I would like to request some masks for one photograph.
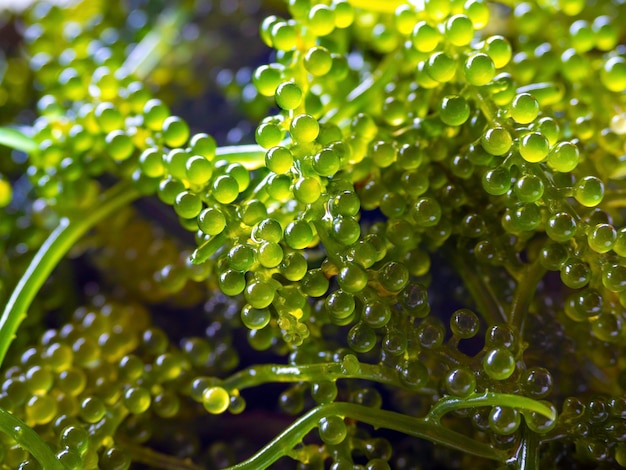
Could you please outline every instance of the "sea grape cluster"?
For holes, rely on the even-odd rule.
[[[618,1],[510,1],[294,0],[217,6],[208,1],[183,2],[175,9],[158,8],[150,2],[106,3],[81,1],[59,7],[44,0],[9,22],[21,36],[21,50],[7,51],[6,70],[24,76],[20,83],[8,72],[0,84],[0,100],[5,95],[0,140],[8,149],[0,167],[0,204],[7,212],[0,225],[3,313],[0,319],[0,465],[4,468],[216,468],[383,469],[436,468],[613,468],[626,465],[626,235],[625,220],[626,84],[625,6]],[[259,7],[274,9],[260,23],[260,45],[272,49],[267,64],[210,72],[229,102],[250,115],[229,132],[210,128],[220,116],[208,101],[201,112],[212,117],[196,123],[179,102],[195,97],[202,86],[191,72],[208,49],[202,36],[214,34],[225,49],[229,23],[243,23]]]

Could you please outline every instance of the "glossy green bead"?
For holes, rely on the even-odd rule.
[[[516,409],[502,406],[494,406],[489,415],[489,422],[491,430],[495,432],[496,434],[507,435],[514,433],[519,427],[521,423],[521,415]]]
[[[514,186],[515,195],[516,195],[520,202],[529,203],[539,200],[543,196],[544,190],[544,185],[542,180],[538,176],[531,174],[526,174],[517,180]]]
[[[301,220],[290,222],[285,229],[284,237],[286,242],[290,247],[298,250],[306,248],[313,240],[314,235],[311,226],[307,221]]]
[[[320,129],[318,121],[312,116],[308,114],[300,114],[294,118],[290,126],[290,132],[293,139],[297,142],[302,143],[306,143],[314,141],[317,137]]]
[[[486,85],[492,81],[496,74],[496,68],[492,59],[489,55],[482,53],[475,53],[466,59],[464,66],[464,72],[467,82],[475,86],[482,86]]]
[[[456,73],[457,64],[456,61],[444,52],[434,52],[427,61],[426,71],[429,76],[434,80],[441,83],[451,81]]]
[[[416,50],[420,52],[427,53],[434,51],[441,40],[441,34],[437,28],[424,21],[419,21],[414,27],[411,36],[412,43]]]
[[[470,107],[466,99],[460,96],[454,95],[443,97],[439,110],[439,117],[446,125],[453,126],[459,126],[465,123],[469,119],[470,113]]]
[[[277,146],[269,149],[265,157],[265,161],[267,168],[277,174],[282,174],[288,172],[292,167],[294,159],[293,160],[293,155],[289,149],[285,147]]]
[[[578,181],[574,189],[574,197],[580,204],[586,207],[595,207],[601,202],[604,196],[604,184],[599,178],[592,176],[587,176]]]
[[[190,133],[189,127],[185,121],[179,117],[175,116],[170,116],[163,121],[162,130],[163,139],[166,145],[172,148],[181,147],[187,143]]]
[[[226,219],[222,212],[214,208],[206,208],[199,213],[197,221],[199,229],[208,235],[216,235],[222,232],[226,226]]]
[[[288,51],[292,50],[297,46],[298,34],[294,25],[289,23],[290,22],[277,21],[272,27],[270,31],[271,43],[274,48],[281,51]]]
[[[503,68],[511,61],[512,55],[512,47],[509,41],[502,36],[496,35],[488,38],[485,42],[485,51],[491,58],[497,70],[498,69]]]
[[[347,427],[343,419],[337,416],[328,416],[320,419],[319,426],[319,434],[323,442],[329,445],[337,445],[344,441],[347,435]]]
[[[125,392],[122,401],[125,407],[133,414],[141,414],[147,411],[151,404],[152,399],[149,391],[143,387],[129,387]]]
[[[241,318],[243,323],[246,328],[251,329],[257,330],[263,328],[268,325],[271,319],[271,312],[267,309],[258,309],[254,308],[250,305],[245,305],[241,312]]]
[[[580,159],[578,147],[574,143],[568,142],[561,142],[549,153],[547,162],[550,167],[557,171],[565,173],[569,172],[575,169],[578,164]]]
[[[327,177],[334,176],[338,172],[341,167],[341,162],[339,154],[331,149],[326,148],[322,150],[313,157],[313,169],[321,176]]]
[[[230,401],[230,395],[223,387],[215,386],[206,388],[202,393],[202,404],[206,411],[212,414],[222,414],[228,409]]]
[[[317,201],[320,197],[322,193],[322,187],[318,178],[312,177],[305,177],[297,180],[293,187],[293,193],[295,198],[300,202],[306,204],[311,204]]]
[[[565,262],[561,268],[560,276],[563,283],[568,287],[574,289],[578,289],[583,287],[589,283],[591,279],[591,270],[588,264],[576,258],[570,258]]]
[[[264,96],[271,97],[275,95],[276,90],[282,81],[281,70],[277,65],[272,64],[270,65],[264,65],[257,68],[253,75],[253,82],[259,93]]]
[[[276,90],[275,95],[275,99],[276,103],[281,109],[288,110],[296,109],[302,103],[303,95],[302,89],[296,84],[294,82],[288,81],[280,84]]]
[[[485,132],[481,138],[481,144],[485,151],[486,151],[492,155],[498,156],[506,154],[510,149],[513,143],[512,137],[508,131],[502,127],[492,127]]]
[[[512,375],[516,367],[514,358],[510,351],[502,348],[497,348],[488,351],[482,362],[483,368],[487,375],[491,378],[498,381],[507,379]]]
[[[252,281],[246,287],[244,293],[246,301],[253,307],[259,309],[263,309],[269,306],[275,298],[275,288],[270,283],[259,281]]]
[[[201,199],[196,195],[187,191],[183,191],[177,195],[174,204],[174,209],[179,216],[186,219],[191,219],[197,217],[201,213],[203,206]]]
[[[482,179],[482,185],[484,190],[491,195],[497,196],[505,194],[510,189],[512,182],[509,170],[503,166],[499,166],[484,173]]]
[[[283,256],[283,249],[279,244],[270,242],[265,242],[258,247],[257,252],[257,259],[261,265],[267,268],[273,268],[277,266],[282,262]]]
[[[612,265],[608,264],[602,267],[602,282],[605,287],[612,292],[621,292],[626,290],[626,267],[619,265]]]
[[[135,147],[131,139],[127,134],[120,130],[115,130],[108,133],[105,139],[108,152],[113,159],[117,161],[122,161],[128,159],[133,154]]]
[[[461,367],[452,370],[446,375],[444,384],[447,392],[451,395],[459,397],[467,397],[475,391],[476,385],[476,378],[473,372],[465,367]]]
[[[284,138],[284,134],[277,123],[271,122],[266,122],[261,124],[256,128],[255,135],[255,141],[261,146],[266,149],[270,149],[271,148],[279,145]]]
[[[204,157],[210,161],[215,157],[216,147],[217,147],[215,139],[211,136],[207,134],[203,133],[199,133],[192,136],[189,143],[190,147],[191,153],[195,155],[199,155]]]
[[[215,179],[212,186],[213,186],[212,196],[220,203],[225,204],[229,204],[236,200],[239,194],[239,185],[237,181],[234,177],[227,175],[222,175]]]
[[[605,253],[611,250],[617,242],[617,232],[613,226],[609,224],[597,224],[588,234],[588,243],[591,249],[598,253]]]
[[[335,25],[335,12],[330,6],[319,4],[312,7],[308,15],[308,27],[315,36],[326,36],[333,32]]]
[[[568,241],[575,235],[577,227],[576,220],[569,214],[565,212],[560,212],[555,214],[549,218],[545,228],[547,235],[553,240],[560,243]]]
[[[445,36],[446,40],[455,46],[465,46],[469,44],[473,38],[474,34],[474,28],[471,20],[467,16],[460,14],[449,17],[445,24]]]
[[[420,197],[415,203],[411,209],[411,213],[414,221],[421,227],[431,227],[437,225],[442,215],[442,209],[439,203],[434,199],[430,197]]]
[[[550,146],[547,138],[540,133],[536,132],[531,132],[522,137],[519,147],[520,154],[528,163],[537,163],[543,161],[546,157],[550,149]]]
[[[330,72],[332,65],[332,58],[330,52],[326,48],[319,46],[314,46],[307,51],[304,60],[304,68],[310,73],[315,76],[323,76]]]

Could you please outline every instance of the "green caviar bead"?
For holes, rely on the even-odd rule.
[[[445,387],[447,392],[451,395],[463,398],[468,396],[474,392],[476,387],[476,378],[473,372],[464,367],[453,369],[445,378]]]
[[[622,257],[626,257],[626,226],[617,231],[616,238],[615,242],[612,249],[617,254]]]
[[[293,155],[287,147],[276,146],[269,149],[265,157],[265,163],[267,168],[277,174],[283,174],[288,172],[292,168],[294,160]]]
[[[561,142],[549,153],[547,161],[549,167],[557,171],[564,173],[568,173],[575,169],[579,162],[580,157],[578,148],[574,143],[568,142]]]
[[[341,269],[338,276],[338,283],[343,291],[353,294],[361,291],[367,286],[368,278],[366,271],[358,265],[353,263],[350,263]]]
[[[570,27],[569,31],[571,44],[576,51],[582,53],[587,52],[595,46],[595,35],[591,27],[587,21],[583,20],[576,20]]]
[[[294,25],[288,22],[278,21],[272,26],[270,34],[272,47],[281,51],[289,51],[296,48],[298,38],[298,34]]]
[[[141,414],[147,411],[151,404],[151,396],[149,391],[143,387],[129,387],[124,394],[122,402],[129,412],[135,414]]]
[[[456,46],[464,46],[469,45],[474,35],[474,29],[471,21],[467,16],[460,14],[449,17],[445,24],[445,37],[450,43]]]
[[[217,386],[206,388],[202,393],[202,404],[207,411],[212,414],[222,414],[228,409],[230,401],[230,394],[222,387]]]
[[[265,17],[260,26],[260,35],[263,42],[269,47],[273,47],[271,31],[274,25],[275,25],[282,21],[276,15],[272,15]]]
[[[258,248],[257,255],[258,260],[261,265],[267,268],[273,268],[277,266],[282,262],[283,258],[283,250],[281,246],[277,243],[265,242]]]
[[[540,402],[547,406],[551,411],[555,418],[551,419],[537,412],[524,412],[525,423],[531,431],[540,434],[545,434],[551,431],[557,425],[558,415],[556,408],[552,403],[544,401]]]
[[[87,450],[89,443],[89,433],[83,426],[77,425],[67,425],[61,432],[60,440],[63,445],[68,448],[76,451],[82,456]]]
[[[281,226],[279,222],[274,219],[267,218],[263,220],[256,224],[252,231],[252,237],[255,241],[259,242],[266,241],[276,243],[280,242],[283,236],[283,231]]]
[[[510,377],[514,372],[516,367],[515,360],[511,352],[503,348],[496,348],[487,352],[482,362],[483,368],[486,374],[491,378],[495,380],[504,380]]]
[[[33,366],[26,373],[26,384],[29,391],[34,395],[41,395],[47,393],[53,385],[54,378],[52,372],[47,368],[43,368],[39,366]]]
[[[595,32],[596,46],[599,50],[608,51],[614,49],[618,41],[619,35],[618,29],[614,23],[614,19],[609,16],[600,16],[595,18],[592,24],[592,30]]]
[[[320,198],[322,191],[322,187],[318,179],[314,177],[305,177],[299,179],[294,185],[293,191],[296,199],[300,202],[306,204],[311,204],[315,202]]]
[[[509,170],[502,165],[484,173],[482,180],[482,185],[484,190],[491,195],[497,196],[505,194],[510,189],[512,182]]]
[[[212,136],[203,133],[199,133],[194,135],[190,140],[190,149],[192,154],[202,156],[211,161],[215,156],[217,145],[215,140]]]
[[[335,13],[335,26],[342,29],[347,28],[352,25],[355,15],[354,7],[346,0],[338,0],[333,2],[331,7]]]
[[[385,289],[392,292],[399,292],[406,286],[409,280],[409,272],[407,268],[404,264],[395,262],[387,262],[378,272],[378,280]]]
[[[439,115],[440,119],[448,126],[459,126],[465,123],[469,119],[470,113],[470,107],[466,99],[457,95],[453,95],[444,97],[440,104]]]
[[[562,282],[568,287],[572,289],[578,289],[583,287],[589,283],[591,276],[591,270],[587,263],[575,258],[570,258],[565,262],[561,268],[560,275]]]
[[[540,133],[535,132],[524,135],[520,142],[519,149],[521,155],[528,163],[537,163],[543,161],[549,153],[550,148],[548,139]]]
[[[355,218],[347,216],[338,216],[333,220],[332,233],[333,237],[339,242],[340,242],[345,246],[349,246],[355,243],[360,238],[361,228],[358,222]]]
[[[544,185],[542,181],[537,175],[527,174],[517,180],[514,187],[515,194],[520,202],[527,203],[537,202],[543,196],[544,190]]]
[[[7,207],[10,203],[12,199],[12,187],[10,183],[0,174],[0,208]]]
[[[335,175],[341,167],[341,162],[339,154],[331,149],[327,148],[320,151],[313,159],[313,169],[321,176],[329,177]]]
[[[480,325],[479,317],[472,311],[468,309],[459,309],[454,312],[450,320],[450,328],[453,334],[458,337],[464,339],[468,339],[474,337],[478,332]]]
[[[253,265],[255,259],[255,255],[254,251],[250,246],[242,244],[237,244],[232,247],[228,254],[228,262],[230,267],[236,270],[241,271],[245,271]]]
[[[312,34],[319,37],[328,35],[333,32],[335,25],[335,11],[328,6],[322,4],[313,6],[309,12],[308,17],[308,27]]]
[[[561,55],[561,59],[562,65],[561,70],[564,76],[571,82],[579,82],[584,80],[588,77],[590,69],[590,65],[585,57],[577,53],[575,49],[571,48],[564,51]]]
[[[323,76],[330,72],[332,65],[332,58],[330,52],[326,48],[319,46],[314,46],[307,51],[304,60],[304,68],[310,73],[315,76]]]
[[[341,290],[337,290],[325,298],[325,306],[330,316],[331,322],[336,325],[342,326],[351,323],[355,309],[355,300],[353,295]]]
[[[185,191],[185,187],[182,183],[171,178],[166,179],[161,181],[158,192],[158,196],[161,201],[169,205],[173,205],[177,197],[181,192]]]
[[[186,162],[186,179],[193,184],[203,185],[208,183],[213,173],[213,169],[211,163],[203,156],[196,155],[189,158]]]
[[[277,123],[271,122],[261,123],[256,129],[255,134],[255,141],[261,146],[266,149],[277,146],[280,144],[284,137],[284,133],[283,132]]]
[[[273,64],[269,65],[264,65],[256,69],[253,75],[253,84],[261,95],[269,97],[274,96],[277,88],[282,81],[281,70],[278,65]]]
[[[504,127],[494,127],[488,129],[481,138],[481,144],[485,151],[492,155],[498,156],[506,154],[510,149],[513,142],[510,134]]]
[[[104,402],[100,398],[94,397],[89,397],[84,399],[81,403],[80,408],[79,415],[85,422],[93,424],[101,420],[105,416],[106,412],[106,408]]]
[[[547,269],[553,271],[558,271],[569,257],[569,253],[566,247],[560,243],[548,242],[540,251],[539,258],[541,265]]]
[[[421,197],[416,201],[411,210],[414,221],[421,227],[432,227],[438,224],[442,214],[442,210],[440,204],[435,199],[428,197]]]
[[[266,282],[258,281],[253,281],[247,285],[244,293],[246,301],[254,308],[262,309],[268,307],[273,302],[275,295],[275,290],[273,286]]]
[[[245,305],[241,312],[241,318],[243,323],[246,328],[251,329],[259,329],[263,328],[268,325],[271,319],[271,312],[267,309],[256,309],[249,305]]]
[[[498,69],[503,68],[511,61],[512,55],[512,46],[506,38],[496,35],[488,38],[485,42],[485,51],[491,58],[497,70]]]
[[[220,204],[229,204],[236,200],[239,194],[239,184],[233,176],[227,175],[223,175],[214,180],[213,187],[211,194]]]
[[[605,287],[612,292],[621,292],[626,290],[626,267],[619,265],[610,265],[606,264],[608,265],[603,266],[602,273],[602,282]]]
[[[308,271],[302,279],[301,288],[306,295],[313,297],[321,297],[326,293],[329,287],[329,280],[321,269],[313,269]]]
[[[163,157],[162,153],[155,149],[147,149],[143,151],[139,158],[139,164],[142,171],[146,176],[154,178],[162,176],[164,173]]]
[[[196,195],[187,191],[184,191],[177,195],[174,204],[174,209],[179,216],[186,219],[191,219],[197,217],[202,210],[203,205],[201,199]]]
[[[408,36],[412,31],[417,19],[417,13],[411,6],[407,5],[401,5],[395,9],[393,20],[394,20],[394,24],[399,33],[404,36]]]
[[[516,409],[502,406],[494,406],[489,415],[489,421],[490,429],[495,433],[501,435],[509,435],[515,433],[518,429],[521,423],[521,415]]]
[[[275,97],[276,104],[283,110],[294,110],[302,103],[303,93],[301,88],[293,82],[290,81],[281,83],[276,90]]]
[[[444,52],[437,52],[431,55],[427,63],[426,70],[427,74],[434,80],[441,83],[451,81],[456,73],[456,69],[457,65],[456,61]]]
[[[284,237],[287,245],[294,249],[300,250],[306,248],[312,243],[314,236],[311,226],[306,220],[297,220],[289,223],[285,229]]]
[[[317,119],[308,114],[302,114],[295,117],[291,123],[290,130],[291,135],[294,140],[299,143],[306,143],[313,142],[318,137],[320,128]]]
[[[601,70],[600,79],[603,85],[610,91],[619,93],[626,90],[626,60],[623,58],[618,56],[616,57],[612,57],[606,61]]]
[[[242,164],[238,163],[232,163],[226,167],[226,175],[233,177],[237,181],[239,193],[245,191],[248,187],[250,183],[250,173]]]
[[[189,127],[185,121],[179,117],[175,116],[170,116],[164,120],[162,127],[162,135],[166,145],[173,148],[177,147],[181,147],[187,143],[190,133]]]
[[[549,218],[545,228],[548,237],[557,242],[564,242],[570,240],[575,235],[577,226],[575,219],[569,214],[565,212],[559,212]]]
[[[162,131],[164,122],[170,115],[170,110],[163,102],[157,99],[150,99],[145,105],[143,111],[143,121],[145,126],[149,129],[155,131]]]
[[[528,124],[535,120],[539,112],[539,103],[533,96],[528,93],[522,93],[517,95],[513,101],[510,110],[511,116],[518,124]]]
[[[596,177],[592,176],[587,176],[579,180],[574,189],[574,197],[580,204],[586,207],[595,207],[601,202],[604,196],[604,185],[602,181]]]
[[[118,447],[112,447],[104,451],[98,462],[100,470],[128,470],[131,465],[131,458],[126,451]]]
[[[552,118],[548,117],[544,117],[539,120],[537,127],[537,131],[544,135],[548,139],[550,146],[556,145],[560,136],[560,129],[558,123]]]
[[[321,439],[325,444],[334,446],[339,444],[344,441],[347,435],[347,427],[343,419],[337,416],[328,416],[320,419],[319,424],[319,434]]]
[[[289,281],[300,281],[307,274],[308,268],[308,264],[306,258],[298,252],[292,252],[294,253],[289,253],[284,257],[280,267],[281,274]]]
[[[243,203],[240,207],[240,216],[241,220],[244,224],[249,226],[253,226],[262,220],[267,217],[267,208],[264,203],[256,199],[252,199]]]
[[[466,14],[472,22],[474,29],[478,30],[482,29],[486,27],[489,21],[490,15],[490,10],[488,4],[482,0],[468,0],[464,5],[464,9]]]
[[[451,3],[447,0],[424,0],[424,9],[427,14],[434,20],[440,22],[449,15],[451,8]]]
[[[613,226],[609,224],[597,224],[588,235],[588,243],[591,249],[598,253],[605,253],[611,250],[617,242],[617,232]]]
[[[117,161],[121,161],[125,160],[131,156],[135,148],[131,139],[127,134],[120,130],[116,130],[108,133],[105,139],[108,152],[113,159]]]
[[[352,191],[346,190],[333,198],[330,202],[330,209],[331,213],[344,216],[356,216],[360,209],[360,200],[357,194]]]
[[[110,103],[99,103],[95,110],[95,117],[98,124],[102,130],[107,133],[124,128],[124,118],[118,109]]]
[[[208,235],[216,235],[222,232],[226,226],[226,219],[222,212],[214,208],[207,208],[202,210],[198,216],[198,226],[202,232]]]
[[[373,144],[370,149],[369,155],[376,166],[380,168],[385,168],[390,166],[396,159],[396,149],[393,143],[386,142],[382,141],[378,141]]]
[[[376,300],[367,304],[364,309],[362,315],[362,321],[372,328],[383,328],[391,320],[391,310],[389,306],[381,301]]]
[[[348,345],[354,352],[361,353],[365,353],[371,351],[376,346],[377,340],[377,336],[375,331],[364,323],[358,323],[350,329],[347,335],[347,341]]]
[[[494,79],[496,72],[492,59],[486,54],[480,53],[476,53],[467,58],[464,65],[464,72],[467,82],[475,86],[483,86],[489,83]]]
[[[218,280],[218,284],[220,289],[225,295],[230,296],[235,296],[240,294],[244,291],[246,284],[244,273],[240,271],[234,270],[229,269],[222,272]]]
[[[430,25],[424,21],[420,21],[414,26],[411,36],[411,41],[416,50],[420,52],[427,53],[434,51],[437,47],[441,39],[441,34],[438,29]]]

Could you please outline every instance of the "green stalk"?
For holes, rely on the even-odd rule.
[[[258,145],[242,145],[238,146],[227,146],[219,147],[216,151],[216,157],[227,160],[233,163],[239,163],[249,170],[254,170],[263,167],[265,164],[265,155],[267,151],[262,147]]]
[[[485,392],[480,394],[473,394],[467,397],[463,398],[448,396],[441,399],[432,407],[428,414],[426,419],[432,420],[438,423],[444,415],[453,411],[470,408],[474,408],[488,406],[505,406],[525,411],[529,411],[538,413],[550,419],[557,419],[550,407],[540,402],[527,397],[517,395],[489,392]]]
[[[522,336],[525,321],[530,303],[534,297],[535,292],[540,281],[544,276],[546,271],[537,259],[532,263],[525,266],[519,278],[511,307],[511,312],[508,323]]]
[[[369,11],[381,13],[394,13],[397,7],[410,3],[405,0],[349,0],[349,2],[353,7]]]
[[[515,461],[519,467],[519,470],[539,470],[539,442],[538,435],[525,426],[523,430],[523,437],[515,457]]]
[[[50,448],[39,436],[36,432],[22,421],[6,410],[0,408],[0,430],[15,440],[20,446],[31,454],[41,465],[41,467],[47,470],[66,470],[66,467],[58,460],[53,452]]]
[[[309,432],[317,426],[321,418],[331,416],[340,416],[371,425],[375,428],[383,428],[393,430],[483,458],[504,462],[507,457],[506,453],[487,444],[476,441],[465,435],[446,428],[440,424],[428,419],[411,417],[400,413],[378,409],[350,403],[336,402],[316,407],[300,418],[251,458],[237,465],[228,468],[227,470],[259,470],[268,468],[280,458],[290,453],[291,449],[300,443]]]
[[[285,383],[306,381],[310,382],[343,379],[362,379],[385,384],[401,388],[408,388],[398,379],[397,372],[393,369],[378,365],[361,363],[353,370],[341,363],[328,363],[304,365],[281,365],[269,364],[253,366],[234,374],[223,381],[219,385],[230,391],[243,389],[267,383]]]
[[[27,153],[32,153],[38,148],[37,144],[34,140],[15,128],[9,127],[0,127],[0,145],[3,145],[7,147]]]
[[[96,207],[78,214],[70,220],[65,217],[60,221],[59,225],[49,236],[37,252],[12,293],[0,317],[0,364],[2,364],[10,345],[16,334],[18,327],[25,318],[29,307],[36,294],[60,261],[83,235],[97,223],[120,208],[128,204],[138,197],[139,193],[127,181],[110,188],[103,196]]]

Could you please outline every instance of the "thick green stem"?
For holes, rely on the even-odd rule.
[[[36,294],[60,261],[68,252],[76,242],[80,238],[99,221],[115,212],[119,208],[128,204],[140,195],[128,182],[123,182],[107,191],[94,208],[76,215],[72,220],[62,219],[59,225],[50,235],[35,255],[10,297],[0,318],[0,364],[2,363],[19,326],[26,316],[27,311]]]
[[[539,470],[539,436],[526,427],[524,427],[523,433],[523,437],[517,452],[514,458],[515,463],[518,465],[519,470]]]
[[[293,447],[302,442],[303,438],[313,429],[317,427],[321,418],[329,416],[339,416],[348,418],[380,428],[393,430],[480,457],[502,462],[506,460],[507,456],[503,451],[492,448],[490,445],[476,441],[463,434],[450,430],[439,424],[428,419],[411,417],[403,414],[350,403],[337,402],[317,407],[301,417],[256,454],[245,462],[232,466],[227,470],[259,470],[268,468],[281,457],[288,455]]]
[[[485,392],[480,394],[475,394],[462,398],[449,396],[441,399],[432,407],[426,418],[438,423],[444,415],[453,411],[470,408],[474,408],[488,406],[505,406],[521,410],[535,412],[540,414],[550,419],[556,418],[551,408],[540,402],[527,397],[517,395],[489,392]]]
[[[498,300],[490,287],[485,281],[483,277],[461,251],[458,248],[451,251],[448,257],[451,261],[456,271],[460,276],[466,289],[468,290],[470,295],[483,319],[490,324],[495,324],[504,321],[505,317],[504,310],[501,304]]]
[[[0,127],[0,144],[8,147],[17,150],[27,153],[33,153],[37,148],[37,144],[34,140],[15,128],[9,127]]]
[[[517,280],[517,286],[511,307],[511,313],[509,317],[508,323],[522,335],[525,321],[530,303],[534,297],[535,292],[540,281],[544,276],[546,271],[537,259],[532,263],[525,266],[521,274]]]
[[[56,457],[52,450],[39,436],[35,431],[9,412],[0,407],[0,430],[15,440],[21,447],[27,451],[40,463],[42,468],[53,470],[65,470],[66,468]]]
[[[379,365],[359,363],[353,366],[341,363],[328,363],[305,365],[281,365],[269,364],[253,366],[237,373],[224,380],[220,385],[228,390],[239,390],[263,384],[280,382],[284,383],[305,381],[310,382],[343,379],[362,379],[394,386],[401,388],[408,388],[399,380],[396,370]]]
[[[216,151],[216,157],[227,160],[232,163],[241,163],[246,169],[251,170],[257,169],[265,165],[265,158],[266,150],[262,147],[258,145],[242,145],[240,146],[229,146],[219,147]]]

